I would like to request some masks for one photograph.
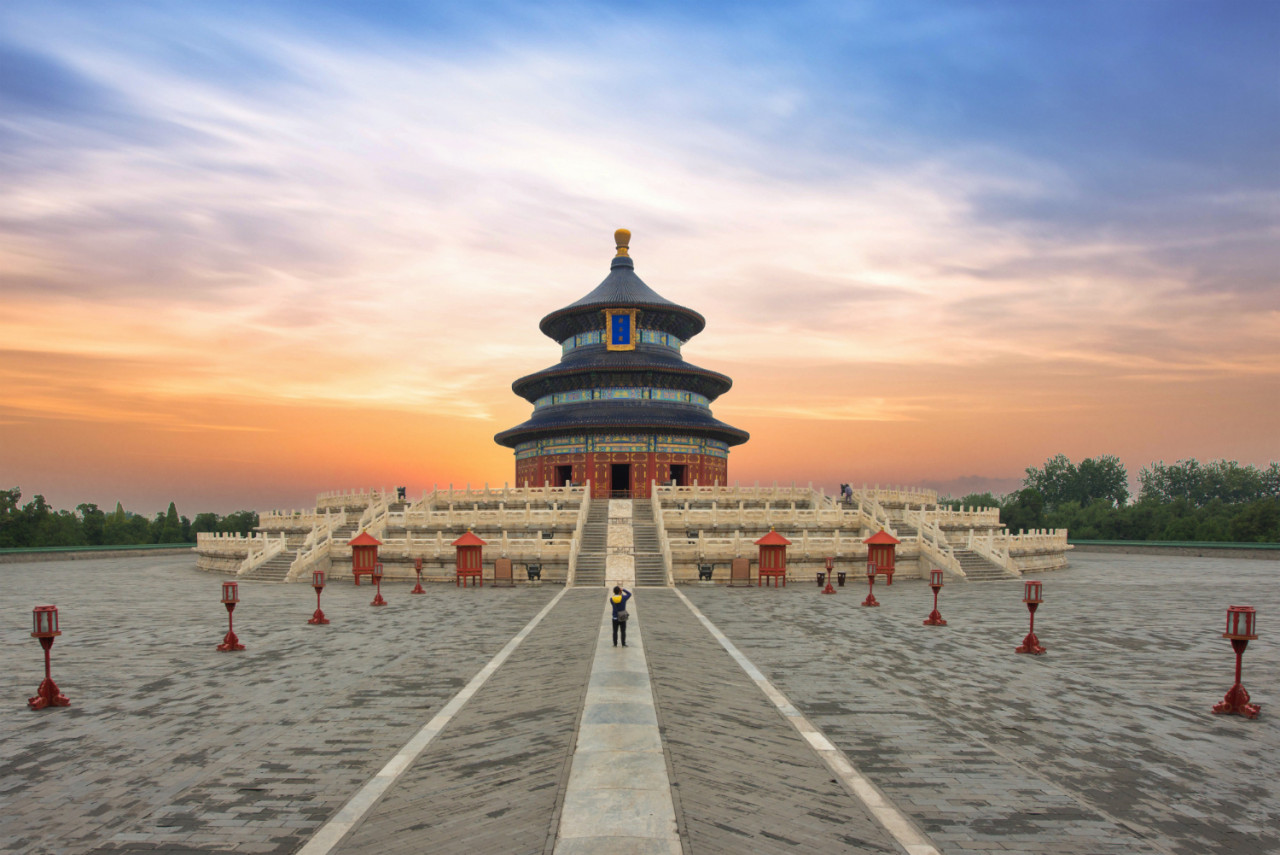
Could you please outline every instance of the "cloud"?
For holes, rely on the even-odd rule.
[[[1261,93],[1256,120],[1240,105],[1215,107],[1205,87],[1266,66],[1250,49],[1241,64],[1178,57],[1162,42],[1156,67],[1185,71],[1195,117],[1228,116],[1235,130],[1222,151],[1249,154],[1227,169],[1206,149],[1227,124],[1196,130],[1190,143],[1162,142],[1180,127],[1169,112],[1184,83],[1153,93],[1155,71],[1126,78],[1129,25],[1156,13],[1027,11],[1031,7],[744,6],[729,16],[651,5],[616,11],[585,4],[535,10],[500,4],[473,11],[421,6],[380,13],[370,7],[131,7],[123,11],[56,4],[0,13],[4,111],[0,112],[0,335],[22,356],[11,418],[115,419],[159,413],[175,429],[202,429],[215,402],[304,404],[480,422],[525,409],[508,384],[559,356],[537,329],[537,318],[582,296],[607,274],[613,228],[631,227],[638,274],[660,293],[707,315],[708,329],[684,349],[686,358],[738,381],[715,409],[733,418],[925,426],[958,409],[1009,421],[1092,410],[1091,385],[1272,381],[1278,363],[1275,153],[1254,150],[1273,123],[1274,94]],[[1184,34],[1187,23],[1176,16],[1156,34]],[[1097,27],[1101,43],[1074,55]],[[225,429],[256,429],[242,418]]]

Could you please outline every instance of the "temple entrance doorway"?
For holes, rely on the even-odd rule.
[[[682,464],[674,464],[670,466],[670,483],[674,486],[681,487],[688,486],[686,465]]]
[[[610,471],[610,489],[612,498],[631,498],[631,464],[611,464]]]
[[[570,485],[572,480],[572,465],[557,465],[555,468],[555,475],[554,486],[562,487]]]

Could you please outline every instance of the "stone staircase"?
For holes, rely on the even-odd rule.
[[[582,538],[577,558],[574,582],[575,586],[603,586],[605,582],[607,552],[608,500],[591,502],[581,536]]]
[[[358,521],[343,525],[335,529],[332,536],[334,543],[345,544],[357,535],[359,531],[359,526]]]
[[[897,537],[901,541],[914,540],[919,534],[918,528],[903,520],[896,519],[891,521]]]
[[[292,563],[296,557],[297,549],[286,549],[269,559],[261,565],[240,577],[245,580],[275,582],[283,582],[290,570]]]
[[[968,581],[975,582],[1005,580],[1014,577],[1003,568],[993,563],[984,557],[970,550],[955,548],[954,553],[959,561]]]
[[[661,551],[656,527],[653,517],[652,505],[646,500],[634,501],[632,518],[633,534],[633,552],[635,572],[635,586],[640,587],[667,587],[667,572]]]

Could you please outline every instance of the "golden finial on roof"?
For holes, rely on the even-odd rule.
[[[619,229],[615,231],[615,241],[617,248],[617,257],[629,257],[628,251],[631,232],[626,229]]]

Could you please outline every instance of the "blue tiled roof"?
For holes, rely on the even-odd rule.
[[[495,435],[495,442],[513,449],[519,442],[549,434],[598,430],[603,431],[646,429],[658,431],[677,431],[687,434],[706,436],[726,442],[731,446],[746,442],[750,434],[716,419],[707,411],[697,407],[657,401],[593,401],[580,404],[561,405],[537,412],[526,422]]]
[[[638,348],[634,351],[609,351],[603,346],[579,349],[565,356],[558,364],[518,379],[512,385],[513,392],[531,401],[548,392],[577,388],[590,388],[596,385],[651,385],[695,391],[713,400],[731,388],[732,380],[727,376],[690,364],[668,350],[660,348]],[[606,382],[594,383],[588,375],[611,375],[615,378]]]
[[[543,333],[560,342],[572,334],[601,326],[599,311],[605,308],[639,308],[644,312],[643,323],[646,327],[671,332],[686,341],[705,328],[705,319],[698,312],[665,299],[654,291],[635,274],[633,259],[621,255],[612,260],[610,274],[592,291],[577,301],[544,317],[539,326]]]

